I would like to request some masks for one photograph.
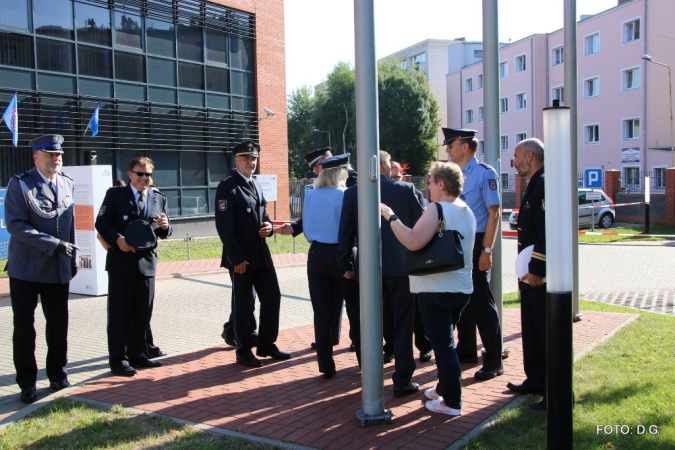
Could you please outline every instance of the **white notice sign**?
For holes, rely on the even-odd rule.
[[[602,195],[600,191],[587,191],[586,194],[586,200],[591,201],[599,201],[603,200]]]
[[[273,201],[277,201],[277,175],[259,175],[261,174],[253,176],[261,185],[263,191],[263,195],[266,201],[270,202]]]

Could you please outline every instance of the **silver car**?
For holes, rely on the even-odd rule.
[[[579,188],[579,227],[590,227],[594,221],[599,228],[610,228],[613,224],[615,220],[615,211],[613,206],[607,206],[613,204],[613,200],[603,191],[597,189]],[[518,212],[511,212],[509,219],[509,225],[512,230],[517,230]],[[582,208],[591,205],[608,205],[599,207],[591,208]],[[592,196],[599,197],[599,200],[590,200]],[[591,190],[595,194],[588,194]]]

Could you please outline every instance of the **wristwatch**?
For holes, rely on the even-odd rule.
[[[483,251],[488,254],[491,254],[492,252],[492,248],[490,247],[483,247]]]
[[[393,214],[389,217],[391,218],[387,221],[390,223],[393,221],[399,220],[398,219],[397,215]]]

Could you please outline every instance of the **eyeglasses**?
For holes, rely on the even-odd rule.
[[[142,177],[145,176],[149,178],[152,176],[152,173],[142,172],[138,171],[140,172],[131,172],[137,175],[138,177]]]

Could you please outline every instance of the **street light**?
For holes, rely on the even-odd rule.
[[[313,128],[313,132],[318,133],[324,133],[328,134],[328,141],[329,145],[328,146],[332,148],[331,145],[330,132],[326,131],[323,131],[317,128]]]
[[[662,66],[666,67],[668,70],[669,92],[670,108],[670,118],[671,140],[671,145],[672,167],[675,167],[675,133],[673,121],[673,110],[672,87],[672,80],[671,69],[669,65],[656,61],[648,54],[644,54],[642,57],[643,60]]]

